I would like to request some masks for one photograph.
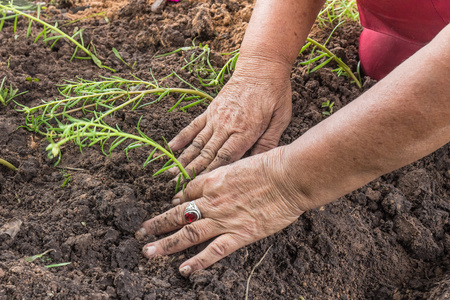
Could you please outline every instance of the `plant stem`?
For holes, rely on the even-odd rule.
[[[5,166],[14,171],[18,170],[17,169],[15,166],[5,160],[1,159],[0,160],[0,164],[4,165]]]
[[[310,38],[307,38],[307,41],[313,44],[317,47],[319,48],[326,53],[327,53],[328,56],[333,58],[338,64],[341,68],[345,70],[345,71],[355,82],[359,88],[362,88],[361,82],[359,81],[350,69],[343,61],[330,51],[327,48],[316,41]]]

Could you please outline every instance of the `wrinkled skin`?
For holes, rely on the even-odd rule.
[[[167,255],[178,252],[216,237],[203,251],[183,263],[180,267],[181,274],[187,276],[195,270],[204,269],[238,249],[276,232],[284,228],[296,220],[303,212],[297,204],[302,201],[300,196],[295,197],[287,192],[291,190],[276,170],[281,170],[280,159],[283,155],[283,147],[262,154],[246,158],[230,165],[219,168],[207,174],[201,175],[187,185],[184,195],[181,191],[176,195],[173,201],[176,207],[144,223],[139,233],[145,235],[149,234],[157,235],[181,229],[170,236],[146,245],[143,250],[145,256],[151,258],[157,255]],[[188,225],[184,217],[184,212],[188,201],[196,200],[197,206],[201,209],[202,219]]]
[[[174,151],[181,149],[192,141],[191,145],[185,149],[178,159],[186,169],[191,176],[195,170],[195,174],[206,173],[219,167],[236,161],[243,157],[246,152],[251,149],[251,155],[262,153],[276,147],[282,133],[286,128],[291,118],[292,102],[292,96],[289,78],[271,79],[261,79],[235,74],[205,111],[175,137],[169,144],[170,148]],[[174,175],[178,174],[178,168],[174,168],[169,171]]]
[[[277,1],[273,0],[258,0],[241,49],[241,56],[232,79],[205,112],[171,142],[172,149],[177,150],[194,141],[179,158],[188,169],[195,168],[197,174],[217,168],[196,178],[188,184],[184,195],[179,192],[172,201],[176,207],[143,223],[138,235],[158,235],[179,230],[170,236],[146,245],[143,250],[147,258],[171,254],[205,241],[213,239],[205,250],[183,263],[180,268],[181,275],[187,276],[196,270],[205,268],[243,246],[254,242],[286,227],[305,211],[324,205],[360,187],[381,175],[401,167],[426,155],[442,146],[450,140],[450,76],[450,24],[430,42],[363,95],[312,128],[290,145],[263,152],[275,146],[290,117],[291,107],[290,99],[289,72],[285,64],[260,56],[268,53],[292,64],[301,46],[293,40],[303,42],[323,1],[309,0],[300,1],[294,0]],[[184,218],[187,202],[193,199],[203,214],[202,219],[188,225]],[[222,167],[218,167],[238,159],[254,144],[253,154],[261,153]]]

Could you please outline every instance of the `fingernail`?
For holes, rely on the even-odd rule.
[[[187,266],[185,266],[179,269],[180,272],[182,276],[186,277],[189,276],[190,272],[191,274],[191,268],[188,264]]]
[[[156,252],[156,247],[154,246],[150,246],[148,247],[144,247],[144,251],[147,257],[150,258],[154,256]]]
[[[141,228],[139,229],[139,233],[141,233],[143,235],[147,235],[147,233],[145,229],[146,228]]]
[[[180,199],[177,198],[172,200],[172,204],[175,206],[180,204],[181,203]]]

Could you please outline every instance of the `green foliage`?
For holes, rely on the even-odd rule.
[[[101,81],[92,81],[81,79],[77,81],[70,81],[60,86],[60,92],[62,99],[48,102],[31,108],[21,105],[21,111],[26,114],[25,128],[45,136],[50,143],[46,149],[49,153],[49,158],[58,158],[57,165],[61,158],[61,147],[68,142],[74,142],[81,149],[98,144],[105,155],[111,154],[113,150],[122,145],[127,157],[130,151],[140,147],[149,146],[153,149],[142,167],[160,158],[167,157],[169,161],[153,175],[156,176],[173,167],[178,167],[185,178],[190,178],[165,141],[165,145],[160,145],[146,135],[140,128],[141,117],[136,128],[137,134],[133,134],[122,131],[118,124],[107,124],[112,121],[110,117],[120,110],[127,108],[135,110],[161,101],[170,94],[180,94],[182,99],[190,97],[198,97],[202,100],[212,100],[212,97],[197,89],[161,87],[158,82],[146,82],[136,77],[132,80],[125,79],[118,77],[101,77]],[[73,115],[82,114],[82,118]],[[163,154],[155,155],[156,151]]]
[[[12,85],[10,85],[9,89],[5,86],[6,76],[5,76],[2,81],[0,85],[0,103],[4,106],[8,105],[14,98],[23,94],[28,93],[26,92],[18,93],[18,89],[13,89]]]
[[[182,47],[168,53],[155,56],[155,58],[167,56],[180,52],[192,52],[189,57],[190,60],[184,59],[186,64],[180,69],[184,69],[188,68],[189,72],[195,72],[202,86],[207,87],[215,86],[221,88],[224,84],[224,80],[226,75],[230,76],[234,70],[239,56],[239,49],[229,53],[222,53],[222,55],[231,56],[224,65],[218,71],[213,67],[210,60],[211,49],[210,49],[208,44],[202,45],[200,42],[197,47],[193,41],[193,45],[189,47]]]
[[[324,101],[321,105],[322,108],[326,108],[328,110],[325,110],[321,113],[325,116],[330,116],[333,112],[333,107],[335,103],[334,102],[330,102],[330,100]]]
[[[308,37],[307,42],[302,48],[299,55],[303,53],[307,49],[312,46],[311,54],[309,55],[309,59],[300,63],[300,65],[308,65],[308,73],[314,72],[324,67],[329,63],[334,60],[338,65],[338,67],[332,71],[337,73],[338,76],[344,75],[350,77],[357,85],[360,89],[362,87],[361,80],[355,76],[349,67],[338,57],[325,47],[327,43],[328,43],[335,31],[344,21],[337,24],[328,37],[324,44],[320,44],[320,43]],[[317,65],[311,69],[311,66],[316,63],[320,63]]]
[[[320,12],[317,19],[318,23],[323,27],[330,25],[332,26],[337,23],[347,20],[359,21],[359,14],[357,6],[356,0],[327,0],[324,7]]]
[[[2,16],[0,19],[0,30],[3,28],[5,20],[10,19],[14,19],[14,32],[17,38],[17,25],[19,17],[23,17],[29,20],[26,35],[28,39],[31,35],[32,24],[35,22],[43,26],[43,30],[37,35],[34,41],[35,43],[42,38],[45,43],[52,42],[49,48],[53,48],[60,39],[66,39],[73,43],[76,47],[72,56],[71,61],[75,58],[80,59],[92,59],[95,64],[99,67],[108,69],[114,72],[114,70],[102,64],[102,63],[95,54],[95,48],[92,43],[86,46],[85,46],[82,35],[83,29],[79,29],[70,36],[58,28],[58,22],[52,25],[40,19],[41,13],[41,6],[37,5],[37,10],[36,17],[28,14],[23,11],[25,7],[19,7],[13,4],[12,0],[8,5],[0,4],[0,13]],[[76,56],[79,50],[85,53],[86,56]],[[7,11],[13,12],[13,15],[7,17]],[[87,48],[91,47],[93,52]],[[78,37],[79,41],[76,40]]]
[[[31,83],[32,82],[39,82],[39,79],[37,78],[29,77],[28,76],[25,80]]]
[[[70,182],[72,178],[71,179],[71,174],[66,171],[68,170],[63,169],[62,168],[61,173],[65,179],[61,186],[61,188],[63,188],[70,183]]]

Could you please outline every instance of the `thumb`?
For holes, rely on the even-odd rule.
[[[270,150],[278,146],[278,142],[281,136],[281,133],[276,133],[272,130],[268,129],[258,140],[253,147],[251,151],[251,156],[256,155]]]
[[[280,139],[282,134],[287,127],[289,123],[289,118],[287,114],[280,113],[276,111],[267,129],[263,134],[257,141],[253,147],[251,151],[251,155],[256,155],[270,150],[278,146],[278,143]]]

